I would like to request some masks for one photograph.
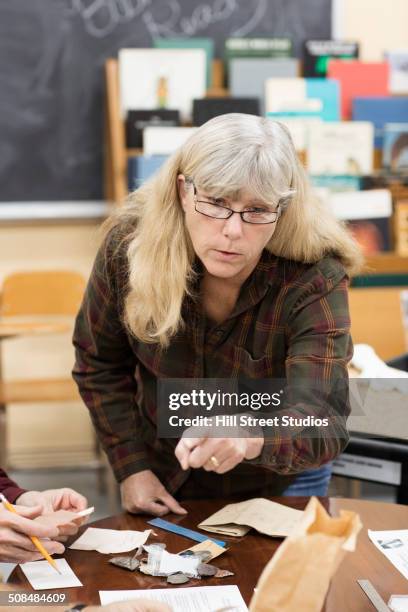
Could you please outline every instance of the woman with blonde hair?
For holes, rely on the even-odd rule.
[[[131,194],[127,203],[106,222],[104,243],[99,250],[75,328],[76,365],[73,373],[121,487],[123,506],[131,512],[143,511],[159,515],[169,512],[184,513],[177,499],[294,494],[326,494],[331,462],[347,444],[346,418],[349,412],[348,396],[334,394],[340,380],[347,387],[347,363],[352,355],[347,297],[348,277],[360,268],[360,251],[346,229],[313,195],[286,128],[282,124],[251,115],[227,114],[206,122],[175,152],[152,178]],[[289,403],[285,410],[296,426],[278,427],[270,435],[258,429],[255,437],[242,427],[234,437],[211,436],[190,428],[179,441],[157,437],[157,381],[163,379],[198,378],[240,379],[310,380],[311,385],[301,402]],[[330,402],[320,400],[320,389],[329,389]],[[327,424],[310,429],[311,417]]]

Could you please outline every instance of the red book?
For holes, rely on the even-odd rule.
[[[343,60],[331,60],[328,67],[327,78],[336,79],[340,82],[341,110],[341,116],[343,120],[350,120],[352,112],[352,99],[355,97],[370,96],[385,96],[390,95],[389,86],[389,66],[388,62],[379,62],[371,63],[354,60],[349,61]]]

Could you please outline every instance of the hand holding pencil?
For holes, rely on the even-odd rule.
[[[28,508],[23,506],[12,506],[4,496],[0,494],[0,514],[0,560],[21,563],[45,558],[58,571],[55,562],[52,558],[51,554],[60,554],[64,552],[64,547],[60,542],[52,541],[59,533],[58,528],[42,524],[32,520],[42,512],[42,506]],[[51,538],[48,540],[39,541],[39,538]]]

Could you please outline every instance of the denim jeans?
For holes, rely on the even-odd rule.
[[[332,463],[330,462],[318,468],[307,470],[299,474],[294,482],[285,489],[281,496],[326,496],[331,477],[332,469]]]

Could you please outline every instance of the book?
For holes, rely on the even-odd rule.
[[[140,155],[138,156],[130,157],[128,160],[128,187],[129,191],[134,191],[140,187],[146,179],[150,178],[162,165],[168,156],[162,155],[145,156]]]
[[[258,98],[211,97],[202,99],[194,100],[193,105],[193,125],[199,126],[214,117],[228,113],[242,113],[246,114],[259,115],[260,111],[260,102]]]
[[[374,144],[375,148],[380,149],[383,147],[383,143],[384,127],[386,123],[408,123],[408,96],[402,97],[380,96],[374,97],[357,97],[352,100],[352,119],[359,121],[370,121],[374,124],[375,132],[375,137]]]
[[[329,194],[329,204],[337,218],[346,221],[349,228],[360,245],[365,256],[372,255],[384,251],[390,251],[392,247],[391,232],[392,199],[390,191],[386,189],[380,189],[371,191],[339,192]]]
[[[206,89],[210,88],[212,85],[212,68],[214,57],[214,41],[210,38],[199,38],[194,37],[192,38],[153,38],[153,44],[155,48],[164,49],[203,49],[206,57]]]
[[[367,96],[385,96],[389,95],[389,66],[387,62],[363,62],[356,60],[329,60],[327,76],[332,79],[337,79],[340,83],[341,113],[342,119],[349,120],[352,115],[352,99],[356,97]]]
[[[309,136],[307,155],[307,167],[310,174],[315,175],[327,174],[332,175],[337,174],[358,175],[371,173],[373,169],[374,137],[374,129],[372,124],[368,122],[319,122],[314,127]]]
[[[303,69],[305,77],[326,77],[327,73],[328,64],[331,59],[357,59],[359,56],[359,46],[358,42],[352,41],[330,40],[306,40],[303,47]]]
[[[257,97],[260,101],[260,111],[263,116],[265,112],[265,94],[264,89],[266,79],[274,77],[297,77],[299,69],[299,61],[294,58],[281,59],[265,58],[237,58],[230,61],[230,94],[234,97]]]
[[[406,201],[399,201],[395,203],[394,222],[395,248],[397,254],[403,256],[408,256],[408,200]]]
[[[298,105],[304,104],[303,117],[307,114],[318,117],[324,121],[340,121],[340,94],[338,82],[333,80],[312,78],[308,79],[300,78],[292,78],[284,80],[280,78],[268,78],[265,83],[265,107],[266,113],[272,113],[295,110]],[[307,113],[307,108],[309,100],[316,100],[320,101],[319,109],[314,104],[314,112],[312,112],[312,104],[309,108],[309,113]]]
[[[293,57],[293,47],[292,40],[287,37],[228,37],[225,41],[225,50],[224,55],[227,60],[239,57],[244,57],[282,58]]]
[[[143,132],[144,128],[151,126],[172,127],[180,125],[180,114],[178,110],[156,109],[152,110],[129,110],[126,121],[126,144],[128,148],[143,148]]]
[[[328,78],[324,79],[318,78],[306,78],[306,94],[307,98],[317,99],[321,100],[322,106],[321,119],[324,121],[340,121],[340,89],[339,82]]]
[[[384,57],[390,67],[390,75],[389,86],[391,94],[408,94],[408,47],[407,49],[395,50],[389,50],[385,52]]]
[[[170,155],[174,152],[198,129],[194,127],[148,127],[145,128],[143,137],[144,145],[143,151],[145,156],[160,155]]]
[[[274,77],[265,79],[265,113],[276,113],[282,111],[288,111],[292,108],[298,106],[307,100],[306,91],[306,84],[305,79],[299,77],[295,78],[285,78]],[[304,109],[306,112],[306,103]]]
[[[230,64],[231,60],[239,58],[289,58],[293,57],[293,44],[291,39],[287,37],[272,38],[268,37],[230,37],[225,40],[224,47],[225,72],[226,82],[231,88],[230,77]]]
[[[310,180],[313,186],[327,189],[329,193],[359,191],[361,186],[361,181],[359,176],[351,175],[342,175],[311,175]]]
[[[182,121],[191,121],[193,99],[203,97],[206,91],[206,56],[203,49],[147,49],[133,48],[119,50],[119,85],[122,114],[125,120],[128,110],[163,108],[180,111]]]
[[[384,188],[390,190],[394,202],[401,200],[408,200],[408,173],[401,173],[397,174],[385,171],[377,171],[376,173],[372,173],[361,177],[361,189],[365,190],[376,189],[380,189]]]
[[[319,99],[314,99],[310,98],[302,101],[297,102],[288,100],[275,100],[274,104],[270,107],[277,109],[267,112],[266,111],[266,116],[276,120],[287,119],[320,119],[322,112],[322,101]]]
[[[303,155],[307,149],[309,136],[310,132],[313,128],[316,122],[320,122],[320,119],[310,118],[283,116],[277,116],[273,113],[268,113],[266,116],[272,120],[280,121],[279,122],[286,126],[289,131],[295,150]],[[304,163],[304,159],[302,159],[302,163]]]
[[[406,123],[386,123],[384,126],[383,153],[383,166],[389,169],[393,172],[408,171],[408,122]]]

